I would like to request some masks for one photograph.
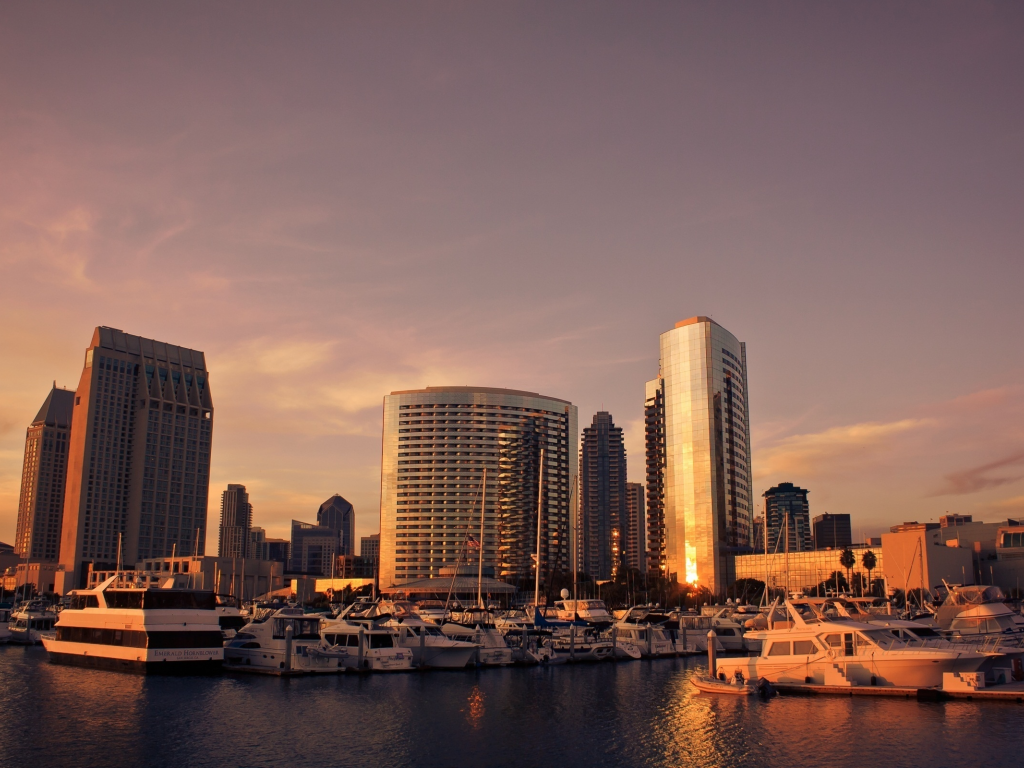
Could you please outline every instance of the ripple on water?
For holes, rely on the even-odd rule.
[[[694,767],[860,765],[905,766],[1016,766],[1023,742],[1019,705],[960,702],[940,704],[901,700],[830,697],[759,699],[697,695],[689,682],[694,662],[667,660],[586,666],[283,679],[233,675],[206,678],[144,677],[50,665],[41,648],[0,647],[0,765],[189,767],[194,766],[426,766],[549,766],[690,766]]]

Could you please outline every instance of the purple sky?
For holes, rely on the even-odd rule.
[[[337,491],[355,503],[360,535],[377,530],[381,397],[390,390],[448,383],[530,389],[578,403],[582,427],[603,405],[627,431],[631,478],[641,480],[643,383],[657,373],[658,335],[683,317],[708,314],[747,343],[756,491],[786,480],[809,487],[812,512],[851,512],[856,535],[954,510],[993,520],[1024,513],[1024,6],[1014,3],[578,3],[264,4],[6,3],[0,11],[0,540],[13,540],[26,428],[54,379],[73,388],[93,326],[102,324],[207,352],[216,407],[209,540],[215,543],[220,491],[230,481],[249,486],[257,523],[284,536],[290,518],[313,520],[318,503]]]

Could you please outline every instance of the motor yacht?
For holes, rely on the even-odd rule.
[[[36,645],[41,643],[43,639],[43,633],[51,633],[58,617],[51,605],[44,601],[36,599],[24,602],[14,609],[10,616],[8,642],[23,645]]]
[[[1024,645],[1024,628],[1017,623],[1015,612],[1007,606],[1005,596],[998,586],[951,586],[945,600],[935,613],[935,622],[942,633],[951,639],[955,638],[962,641],[984,643],[996,637],[1001,645]]]
[[[402,648],[397,644],[397,633],[390,628],[374,627],[341,619],[324,621],[321,627],[322,644],[315,650],[311,648],[306,652],[310,655],[337,659],[339,668],[361,671],[404,671],[412,668],[413,656],[411,650]]]
[[[298,607],[284,607],[258,617],[241,628],[224,646],[224,667],[238,670],[276,674],[335,673],[341,669],[340,658],[317,653],[321,643],[321,616],[317,614],[306,614]]]
[[[673,656],[677,653],[674,639],[668,631],[659,625],[646,622],[631,615],[627,615],[623,620],[617,621],[613,628],[616,644],[631,644],[639,649],[643,658],[651,658]]]
[[[975,651],[913,646],[894,636],[889,629],[844,618],[829,618],[809,603],[786,600],[787,621],[772,621],[767,630],[755,632],[763,646],[758,656],[743,658],[726,658],[719,661],[719,675],[729,679],[739,673],[745,680],[763,678],[773,683],[795,683],[842,686],[869,686],[926,688],[941,686],[943,672],[975,672],[987,661],[984,655]]]
[[[420,600],[415,605],[415,611],[418,616],[426,621],[434,623],[439,625],[443,623],[451,612],[455,610],[461,610],[461,606],[446,605],[444,601],[438,600]]]
[[[412,651],[414,665],[420,667],[458,669],[466,667],[475,656],[478,647],[476,643],[451,639],[442,632],[441,628],[414,615],[407,614],[400,617],[390,616],[379,616],[373,623],[391,627],[397,634],[399,646]]]
[[[512,663],[512,652],[503,635],[496,626],[492,614],[485,609],[470,609],[453,616],[453,621],[446,622],[440,626],[442,631],[450,639],[473,643],[478,646],[475,662],[485,666],[505,666]]]
[[[119,577],[114,575],[93,589],[72,591],[69,606],[60,612],[52,636],[45,636],[42,641],[53,663],[147,673],[191,673],[217,671],[221,666],[224,654],[223,641],[212,592],[168,587],[114,586]]]
[[[564,621],[582,620],[589,623],[608,626],[616,620],[608,610],[604,601],[591,599],[581,600],[565,599],[554,603],[557,618]]]
[[[9,603],[4,602],[0,604],[0,644],[8,643],[11,637],[11,633],[8,625],[11,620],[13,606]]]

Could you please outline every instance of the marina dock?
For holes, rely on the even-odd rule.
[[[781,695],[804,696],[822,695],[839,696],[865,696],[874,697],[915,698],[920,701],[972,700],[1001,701],[1013,703],[1024,703],[1024,682],[1014,682],[968,691],[954,690],[946,690],[935,688],[915,688],[872,686],[839,686],[804,684],[773,684],[773,688]]]

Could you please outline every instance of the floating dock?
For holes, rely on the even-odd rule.
[[[969,690],[944,690],[940,688],[913,688],[874,686],[837,686],[806,684],[773,684],[773,688],[782,695],[805,695],[864,696],[905,698],[923,701],[971,700],[1000,701],[1015,703],[1024,703],[1024,682],[1014,682]]]

